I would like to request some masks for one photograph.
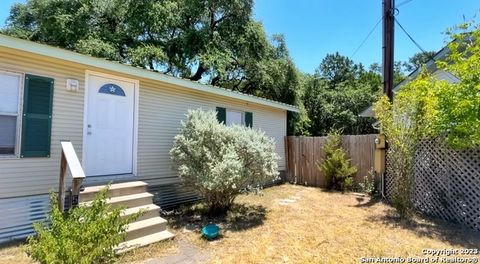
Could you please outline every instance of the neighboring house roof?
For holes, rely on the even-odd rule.
[[[116,62],[90,56],[51,46],[0,34],[0,47],[4,47],[17,50],[67,61],[86,65],[135,76],[142,78],[154,80],[176,85],[195,90],[223,96],[280,109],[295,112],[300,112],[297,107],[287,104],[267,99],[222,88],[176,77],[171,76],[157,72]]]
[[[460,80],[455,76],[449,72],[438,69],[436,65],[436,61],[445,59],[449,52],[447,45],[433,56],[433,58],[428,61],[425,65],[428,71],[429,71],[434,75],[440,80],[445,80],[452,83],[458,82]],[[393,92],[394,96],[399,89],[404,85],[415,79],[421,72],[421,68],[417,68],[417,69],[408,75],[406,79],[401,82],[394,87]],[[360,117],[374,117],[373,105],[368,107],[359,114]]]

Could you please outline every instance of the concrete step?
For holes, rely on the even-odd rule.
[[[146,191],[147,183],[140,181],[133,181],[135,182],[130,182],[118,183],[110,185],[110,190],[109,188],[108,196],[111,198],[119,196],[122,196],[134,194],[138,194]],[[87,187],[81,192],[79,197],[81,202],[85,202],[93,200],[96,193],[103,189],[107,185],[99,185],[97,186],[93,186]]]
[[[153,204],[149,204],[147,205],[140,206],[129,208],[128,208],[122,212],[122,216],[126,217],[134,214],[140,211],[141,211],[145,212],[140,217],[135,220],[136,222],[144,220],[151,218],[158,217],[160,211],[160,207]]]
[[[135,239],[146,236],[166,230],[167,224],[167,220],[160,217],[151,218],[135,222],[130,224],[127,229],[127,234],[125,240],[127,241]]]
[[[157,242],[164,240],[171,239],[174,237],[174,234],[166,230],[163,231],[155,233],[149,235],[134,239],[123,242],[117,247],[116,252],[118,254],[131,250],[135,248],[141,247]]]
[[[134,194],[121,196],[112,197],[107,199],[107,203],[112,205],[113,207],[117,207],[122,206],[126,208],[139,207],[137,206],[147,205],[152,203],[153,195],[147,192],[143,192],[143,193]],[[80,203],[80,205],[89,206],[91,205],[92,201],[87,201],[89,202],[84,202]]]

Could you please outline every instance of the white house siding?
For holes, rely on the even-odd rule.
[[[33,232],[32,223],[43,218],[48,209],[48,191],[57,189],[60,161],[60,140],[71,140],[80,159],[82,155],[85,71],[90,70],[135,79],[135,76],[130,76],[38,55],[28,54],[5,48],[0,48],[0,70],[50,77],[54,79],[53,109],[51,139],[51,158],[8,158],[0,157],[0,213],[0,243],[12,239],[25,237]],[[169,154],[173,138],[179,131],[180,123],[189,109],[201,108],[214,110],[217,106],[253,112],[253,126],[262,130],[269,136],[275,138],[277,151],[280,156],[279,169],[285,170],[284,139],[286,132],[286,111],[226,97],[187,89],[182,87],[150,80],[140,79],[139,102],[138,160],[137,168],[138,178],[150,182],[150,190],[156,194],[155,201],[166,207],[183,202],[188,202],[199,199],[195,191],[179,185],[179,179],[172,167]],[[79,80],[80,88],[78,92],[66,91],[66,82],[69,78]]]
[[[253,112],[253,127],[263,130],[269,137],[275,138],[277,152],[280,156],[279,165],[279,170],[285,170],[284,139],[286,132],[286,111],[265,107],[223,97],[192,91],[176,86],[145,80],[140,80],[139,127],[138,172],[140,178],[154,184],[162,184],[178,183],[179,179],[172,167],[169,152],[172,146],[173,138],[179,132],[180,121],[184,120],[188,109],[194,109],[201,108],[207,110],[215,110],[216,106]]]
[[[0,157],[0,198],[15,197],[35,195],[48,193],[51,189],[57,189],[60,161],[60,140],[71,140],[78,155],[81,159],[82,147],[83,111],[83,91],[85,71],[80,65],[62,64],[58,61],[52,61],[44,58],[36,57],[27,57],[16,54],[12,54],[0,48],[0,70],[31,74],[54,78],[54,94],[51,139],[51,158],[8,158]],[[79,92],[75,93],[67,91],[65,87],[67,78],[73,78],[79,80],[82,88]]]
[[[60,140],[71,140],[80,159],[82,151],[84,98],[84,88],[85,70],[99,71],[115,75],[115,73],[41,56],[27,54],[4,48],[0,48],[0,70],[32,74],[54,78],[55,84],[54,89],[51,148],[51,158],[0,158],[0,199],[5,198],[20,197],[45,194],[52,190],[57,190],[60,161]],[[185,118],[187,110],[201,107],[205,109],[214,109],[218,106],[253,112],[253,126],[262,130],[269,136],[275,138],[277,151],[280,156],[279,165],[280,170],[285,170],[284,145],[284,137],[286,133],[286,111],[216,95],[191,90],[177,86],[149,80],[140,79],[138,158],[137,166],[139,178],[153,184],[170,184],[179,182],[171,163],[169,153],[174,135],[176,135],[180,126],[180,120]],[[78,92],[67,91],[65,85],[68,78],[80,80],[80,88]],[[135,76],[117,75],[135,79]]]

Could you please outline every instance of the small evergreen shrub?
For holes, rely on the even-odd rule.
[[[92,263],[112,263],[115,259],[115,255],[114,248],[124,240],[127,225],[133,221],[143,213],[141,212],[128,217],[121,217],[122,208],[112,208],[106,203],[108,187],[98,193],[90,206],[80,206],[72,209],[68,212],[61,212],[58,208],[58,204],[56,194],[52,193],[50,197],[51,212],[47,220],[43,222],[39,222],[34,224],[35,235],[28,238],[28,244],[26,250],[28,255],[40,263],[59,263],[66,264],[83,263],[87,264]]]
[[[325,159],[321,163],[317,162],[317,166],[324,174],[326,178],[326,188],[335,190],[344,191],[350,189],[353,185],[353,175],[357,172],[357,168],[351,165],[349,159],[347,159],[345,150],[341,146],[341,135],[337,132],[333,132],[328,135],[326,144],[324,145],[323,149],[325,153]]]
[[[218,122],[214,111],[207,111],[200,110],[189,110],[186,122],[182,122],[181,132],[175,137],[173,147],[170,152],[172,159],[178,170],[180,176],[186,184],[193,187],[200,192],[211,213],[218,213],[226,211],[233,203],[235,198],[242,192],[251,191],[268,182],[278,179],[278,156],[275,151],[275,144],[273,139],[269,138],[261,131],[241,126],[226,126]]]

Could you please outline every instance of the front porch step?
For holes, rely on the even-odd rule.
[[[139,221],[133,223],[128,226],[127,231],[126,241],[135,239],[166,230],[167,224],[167,220],[164,219],[160,217],[153,217],[155,218],[151,218]]]
[[[160,217],[160,207],[153,203],[153,195],[147,192],[147,183],[139,181],[118,183],[110,185],[107,202],[114,207],[122,206],[126,208],[122,213],[122,217],[130,216],[142,210],[143,214],[127,226],[125,241],[118,246],[116,252],[121,253],[139,247],[143,246],[163,240],[173,238],[173,234],[166,230],[167,226],[167,221]],[[80,194],[79,198],[82,205],[89,206],[96,193],[103,189],[106,185],[86,187]]]
[[[145,205],[136,207],[128,208],[122,212],[122,216],[127,217],[125,216],[130,216],[140,211],[144,212],[143,213],[140,217],[138,217],[136,221],[139,221],[155,217],[158,217],[160,213],[160,207],[157,206],[153,204],[147,204],[149,205]]]
[[[110,198],[107,199],[107,203],[111,205],[115,208],[116,207],[122,206],[126,208],[129,208],[141,206],[146,204],[150,204],[153,198],[153,195],[147,192],[143,192],[143,193],[119,196]],[[87,206],[91,205],[91,201],[87,201],[89,202],[82,202],[81,205],[83,205]]]
[[[154,243],[165,240],[174,238],[175,235],[170,232],[166,230],[164,230],[164,231],[152,234],[142,237],[136,239],[130,240],[123,242],[117,247],[116,252],[118,254],[140,247],[141,247]]]
[[[127,195],[136,194],[146,192],[147,183],[140,181],[135,181],[133,182],[128,182],[112,184],[109,189],[108,194],[110,198]],[[85,202],[93,200],[96,193],[103,189],[107,185],[99,185],[97,186],[93,186],[87,187],[82,191],[80,193],[80,202]]]

